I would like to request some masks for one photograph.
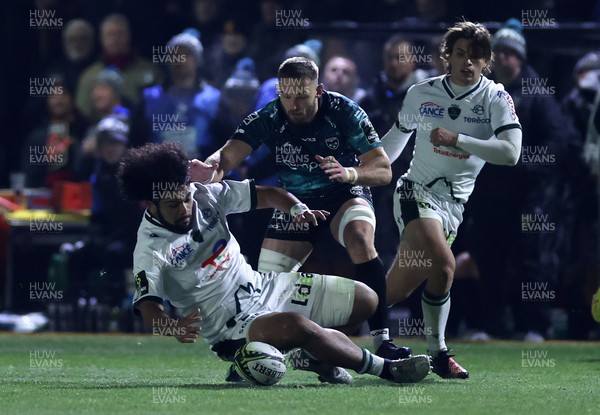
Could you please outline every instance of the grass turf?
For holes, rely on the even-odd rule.
[[[517,342],[493,342],[484,344],[452,343],[459,362],[472,373],[468,381],[443,380],[431,373],[422,383],[411,385],[396,385],[368,375],[356,375],[352,386],[320,384],[313,373],[289,370],[283,380],[273,387],[261,387],[244,384],[226,384],[223,379],[228,365],[216,358],[203,341],[190,345],[180,344],[172,338],[144,335],[0,334],[0,414],[183,414],[368,414],[487,414],[600,414],[600,349],[598,343],[552,342],[537,344]],[[407,341],[416,354],[424,350],[424,342]],[[360,345],[367,346],[365,339],[355,339]]]

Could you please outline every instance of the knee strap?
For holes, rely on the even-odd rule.
[[[338,234],[338,239],[341,245],[345,247],[344,236],[343,238],[345,227],[352,221],[359,220],[369,222],[372,226],[375,231],[376,225],[376,219],[373,210],[369,207],[362,205],[353,205],[346,209],[340,222]]]

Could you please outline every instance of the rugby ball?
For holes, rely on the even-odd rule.
[[[243,378],[255,384],[263,386],[270,386],[276,384],[282,379],[286,372],[286,367],[284,357],[278,349],[266,343],[260,342],[249,342],[237,350],[234,356],[234,363],[236,371]]]

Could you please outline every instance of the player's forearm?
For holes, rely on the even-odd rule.
[[[137,306],[140,312],[145,326],[152,329],[155,332],[168,334],[170,332],[164,329],[169,327],[173,327],[177,325],[177,320],[170,318],[164,311],[163,306],[152,301],[146,301]]]
[[[389,158],[385,154],[383,155],[371,160],[367,163],[355,168],[357,176],[354,184],[365,186],[383,186],[389,183],[392,178],[392,173]]]
[[[391,163],[393,163],[400,155],[406,146],[412,134],[412,131],[401,131],[398,127],[396,122],[390,129],[383,137],[381,141],[383,145],[385,151],[388,156]]]
[[[459,134],[456,146],[492,164],[513,166],[518,162],[521,150],[521,138],[522,134],[520,129],[510,129],[500,133],[497,139],[491,138],[488,140],[482,140],[462,134]]]
[[[270,186],[256,186],[257,194],[257,209],[268,208],[274,208],[282,212],[290,213],[291,208],[301,202],[300,200],[286,190],[282,188]]]

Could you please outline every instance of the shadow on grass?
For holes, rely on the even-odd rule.
[[[223,390],[250,389],[265,390],[271,388],[291,390],[296,389],[319,389],[331,387],[339,388],[344,387],[354,388],[359,387],[386,387],[399,388],[435,384],[437,379],[431,377],[417,383],[398,384],[375,378],[363,378],[355,379],[351,385],[334,385],[326,383],[301,383],[293,384],[285,383],[276,385],[272,387],[266,387],[252,384],[248,382],[234,383],[193,383],[185,384],[143,383],[139,382],[123,384],[110,383],[74,382],[54,383],[42,386],[38,385],[46,389],[70,389],[111,390],[163,388],[193,389],[200,390]]]

